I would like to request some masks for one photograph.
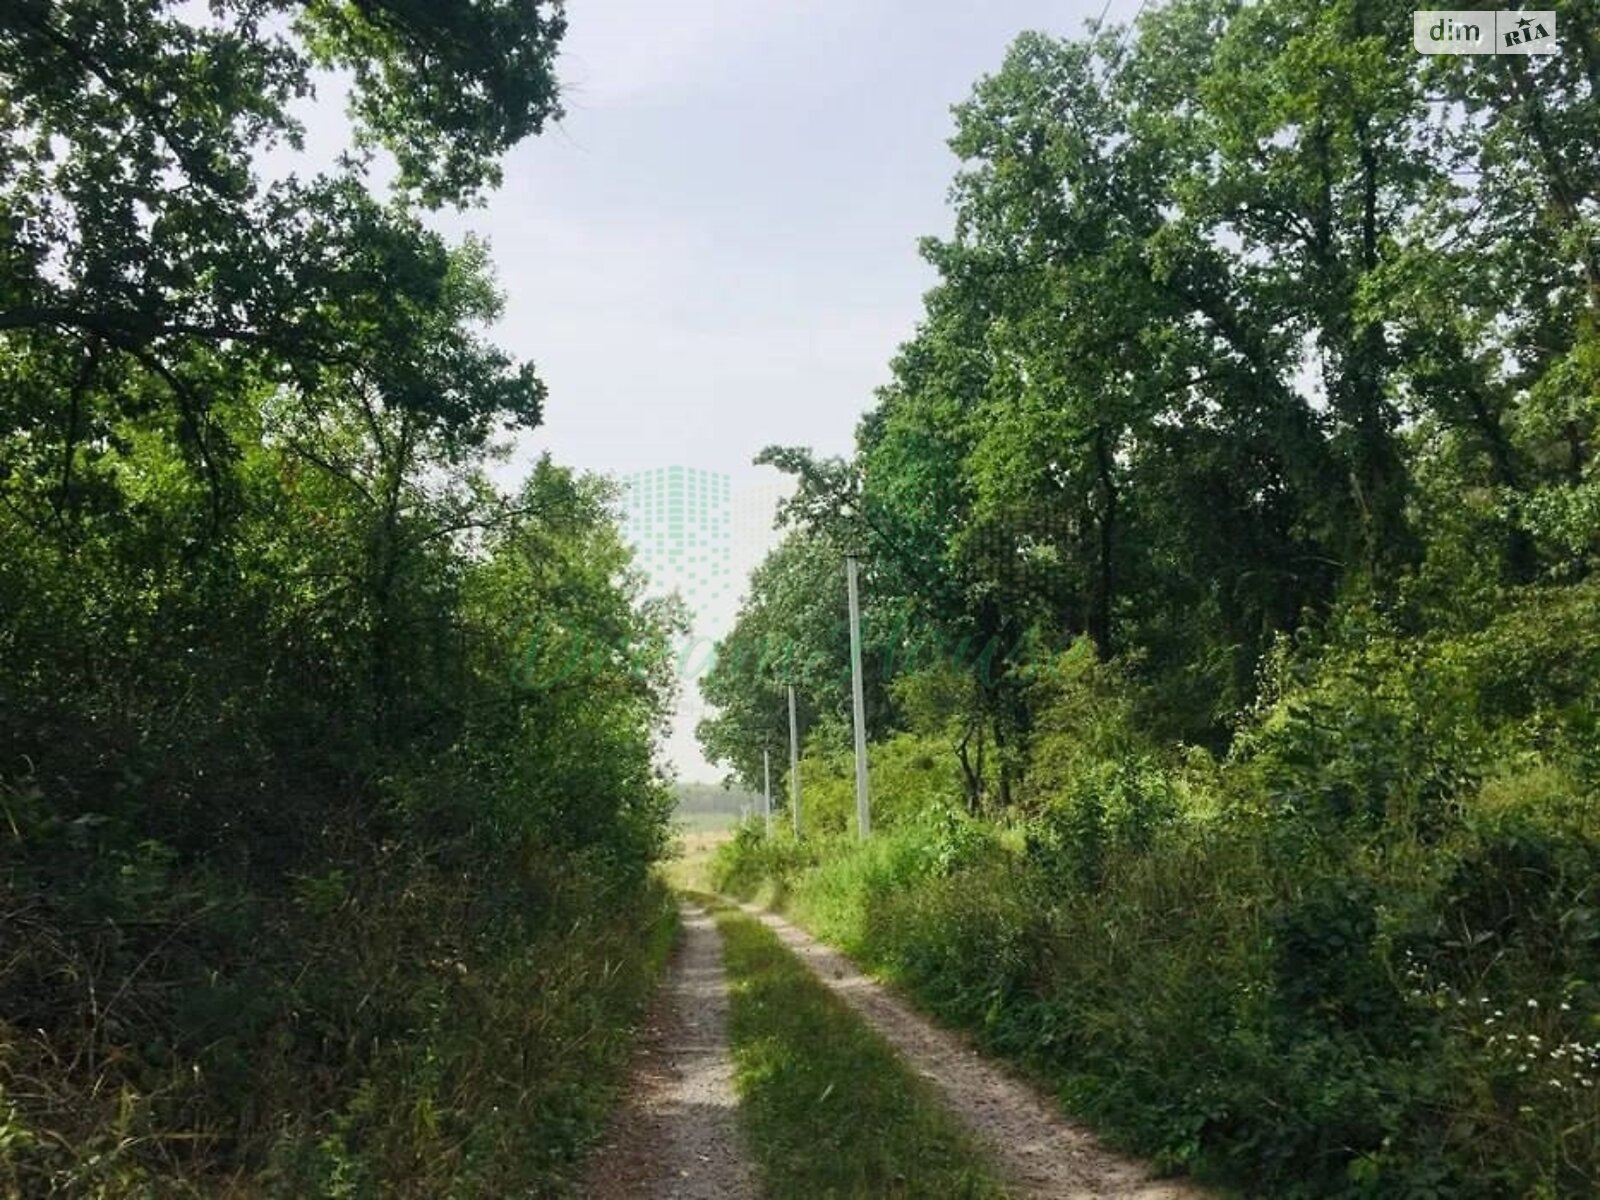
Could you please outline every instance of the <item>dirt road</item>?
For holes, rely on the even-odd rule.
[[[683,909],[682,934],[661,989],[646,1018],[627,1100],[616,1114],[604,1142],[591,1161],[582,1195],[600,1200],[745,1200],[758,1194],[739,1125],[727,1041],[727,990],[720,936],[712,920],[698,908]]]
[[[745,910],[763,920],[781,940],[930,1082],[950,1109],[988,1148],[1015,1195],[1063,1200],[1199,1200],[1205,1193],[1185,1183],[1152,1179],[1147,1169],[1102,1147],[1090,1133],[1068,1121],[1050,1099],[979,1054],[959,1036],[935,1025],[877,983],[863,975],[849,960],[776,915],[745,905]]]

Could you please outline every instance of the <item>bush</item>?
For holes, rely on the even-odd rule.
[[[875,829],[891,829],[920,818],[925,813],[960,806],[963,793],[959,769],[947,745],[932,739],[908,734],[896,734],[870,749],[872,821]],[[835,747],[820,737],[813,739],[801,761],[802,803],[805,832],[809,835],[836,836],[856,832],[856,809],[853,747]]]
[[[1435,821],[1416,820],[1433,756],[1424,733],[1362,752],[1340,740],[1354,728],[1436,728],[1460,717],[1419,702],[1439,684],[1415,679],[1416,688],[1381,688],[1338,733],[1273,708],[1277,724],[1220,771],[1135,757],[1081,763],[1058,797],[1012,829],[938,814],[903,823],[865,844],[838,838],[783,862],[782,898],[798,920],[911,991],[924,1005],[1050,1081],[1071,1108],[1161,1163],[1262,1194],[1287,1197],[1402,1195],[1592,1195],[1600,1185],[1600,990],[1597,810],[1570,773],[1542,764],[1512,770],[1485,760],[1483,784],[1457,777]],[[1302,806],[1263,788],[1263,778],[1314,782],[1311,765],[1294,766],[1286,745],[1312,745],[1346,763],[1341,794],[1355,799],[1358,770],[1384,799],[1371,807]],[[1331,719],[1354,685],[1321,677],[1312,696],[1278,696],[1275,707],[1302,701]],[[727,854],[747,886],[759,886],[760,850],[739,842]]]
[[[172,863],[170,854],[149,845],[109,879],[84,880],[80,903],[102,909],[113,894],[140,912],[69,940],[70,910],[44,907],[14,869],[0,887],[0,905],[18,914],[0,984],[9,1002],[0,1030],[0,1195],[136,1196],[219,1192],[228,1176],[248,1170],[258,1195],[415,1196],[546,1193],[572,1179],[575,1154],[598,1130],[628,1046],[630,1027],[664,959],[673,911],[659,889],[547,862],[537,876],[469,874],[435,864],[373,864],[357,877],[303,876],[281,895],[245,894]]]
[[[747,895],[766,888],[802,922],[1050,1083],[1070,1107],[1162,1163],[1272,1197],[1600,1195],[1600,653],[1599,587],[1589,580],[1558,588],[1501,590],[1457,615],[1427,612],[1427,587],[1382,610],[1361,602],[1337,611],[1319,633],[1280,644],[1263,670],[1259,698],[1220,761],[1202,748],[1158,745],[1136,673],[1078,643],[1026,686],[1026,766],[1012,811],[965,817],[957,780],[925,767],[918,753],[953,755],[933,737],[898,736],[871,749],[875,811],[885,814],[869,843],[849,837],[853,784],[849,754],[812,748],[805,783],[830,832],[797,846],[743,836],[725,849],[721,878]]]
[[[1098,763],[1077,775],[1060,798],[1051,803],[1027,824],[1026,845],[1029,859],[1053,889],[1073,886],[1093,890],[1102,884],[1109,862],[1150,850],[1161,830],[1173,824],[1180,812],[1177,791],[1167,774],[1149,758]]]
[[[497,523],[471,544],[410,536],[383,604],[365,589],[369,514],[348,511],[264,444],[247,449],[241,485],[257,490],[235,528],[184,570],[144,571],[153,554],[186,555],[181,522],[154,518],[148,546],[115,525],[72,558],[0,527],[0,599],[28,618],[0,644],[0,1195],[110,1198],[203,1194],[370,1197],[546,1193],[567,1183],[572,1158],[596,1127],[631,1019],[661,957],[664,901],[648,874],[665,841],[670,798],[651,768],[652,730],[666,702],[665,680],[618,662],[596,664],[593,677],[526,684],[516,630],[528,613],[570,629],[598,630],[666,660],[666,618],[639,600],[600,485],[540,463],[522,498],[528,516]],[[160,464],[129,462],[130,480]]]
[[[820,860],[819,838],[796,839],[790,830],[778,829],[773,837],[767,838],[762,818],[748,818],[737,827],[732,838],[718,846],[711,863],[711,882],[716,891],[750,900],[763,885],[770,885],[775,891],[775,900],[786,894],[788,882],[805,868]]]

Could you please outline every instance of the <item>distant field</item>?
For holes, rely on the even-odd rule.
[[[670,885],[681,890],[710,891],[709,868],[711,859],[717,848],[732,837],[732,825],[726,827],[695,830],[680,825],[675,854],[664,866],[664,874]]]
[[[737,813],[717,812],[680,812],[674,815],[674,825],[685,833],[730,830],[737,826],[739,819]]]

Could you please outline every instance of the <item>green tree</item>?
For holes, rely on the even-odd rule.
[[[804,739],[821,723],[847,729],[851,711],[847,606],[841,554],[826,540],[799,530],[791,532],[753,574],[748,595],[729,634],[718,642],[713,663],[699,685],[703,696],[717,713],[701,722],[696,734],[709,760],[727,763],[746,789],[759,792],[763,784],[763,750],[771,754],[774,783],[787,777],[789,723],[786,685],[795,685],[799,731]],[[885,729],[892,715],[883,689],[885,673],[881,655],[864,653],[863,664],[870,724],[876,731]]]
[[[0,1190],[22,1195],[206,1194],[243,1185],[269,1195],[528,1194],[554,1188],[599,1115],[601,1094],[648,976],[655,901],[646,870],[663,847],[670,797],[652,762],[673,686],[668,655],[676,610],[644,601],[605,485],[541,461],[520,491],[505,496],[486,477],[504,435],[537,425],[546,397],[536,375],[483,337],[499,306],[484,246],[452,246],[425,226],[418,206],[467,203],[496,180],[498,154],[557,114],[552,57],[563,28],[558,8],[529,3],[179,4],[21,0],[0,22],[0,640],[0,906],[8,913],[0,988],[6,1103]],[[288,109],[328,66],[348,71],[358,147],[329,174],[264,181],[254,171],[260,152],[299,140]],[[526,671],[538,631],[554,629],[589,649],[560,679]],[[367,166],[386,150],[398,167],[390,196],[373,195]]]

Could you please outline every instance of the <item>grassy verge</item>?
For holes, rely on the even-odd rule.
[[[758,921],[709,897],[696,897],[714,913],[723,935],[731,990],[730,1038],[746,1127],[769,1197],[935,1196],[955,1199],[1004,1196],[981,1154],[892,1050],[872,1032]]]
[[[270,1196],[394,1197],[576,1195],[588,1146],[599,1134],[624,1085],[634,1025],[661,976],[677,928],[675,906],[659,882],[642,889],[594,888],[574,881],[552,896],[549,916],[531,918],[515,941],[445,974],[430,993],[404,996],[411,1027],[375,1053],[354,1095],[320,1138],[312,1125],[280,1143],[264,1183]]]
[[[481,898],[412,872],[409,890],[353,900],[261,943],[255,973],[213,971],[210,980],[194,981],[191,949],[174,943],[158,966],[170,985],[124,984],[130,1017],[215,1043],[199,1052],[165,1048],[165,1075],[146,1069],[142,1094],[128,1085],[104,1098],[52,1054],[43,1033],[0,1020],[0,1197],[172,1198],[406,1198],[576,1195],[585,1153],[619,1094],[632,1044],[631,1027],[657,983],[673,939],[677,912],[665,888],[567,879],[547,890],[543,908],[506,901],[496,913],[506,930],[492,940],[471,918]],[[46,965],[37,935],[0,970],[0,995],[14,995]],[[303,1037],[277,1013],[291,1001],[302,1006]],[[236,947],[215,924],[204,927],[212,946]],[[298,973],[282,964],[295,949],[302,955]]]
[[[1062,870],[1042,836],[1021,850],[988,828],[882,830],[869,845],[729,842],[716,880],[733,894],[777,896],[790,917],[911,995],[923,1008],[1050,1085],[1068,1109],[1119,1145],[1207,1181],[1285,1199],[1418,1195],[1477,1198],[1600,1195],[1600,1019],[1593,968],[1600,937],[1588,923],[1600,837],[1529,816],[1475,814],[1428,855],[1291,843],[1281,825],[1245,818],[1171,828],[1148,849],[1111,858],[1097,878],[1084,883],[1070,857]]]

